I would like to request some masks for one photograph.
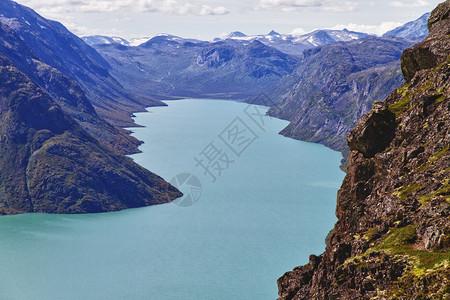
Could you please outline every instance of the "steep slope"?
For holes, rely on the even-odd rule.
[[[20,38],[11,28],[4,24],[0,23],[0,53],[6,57],[35,83],[36,83],[50,95],[54,101],[58,103],[65,112],[72,117],[87,131],[108,144],[114,149],[121,153],[131,153],[137,151],[137,147],[140,143],[138,140],[128,135],[126,131],[113,126],[108,123],[101,117],[97,114],[81,88],[72,80],[57,70],[39,60],[36,55]]]
[[[0,54],[0,159],[0,214],[10,214],[30,212],[55,213],[87,213],[111,211],[169,202],[182,194],[162,179],[139,166],[130,159],[117,154],[88,134],[71,118],[40,88],[21,72],[5,57]]]
[[[296,268],[278,280],[280,299],[448,299],[450,284],[450,61],[450,0],[438,6],[431,14],[428,24],[431,33],[422,43],[405,51],[402,57],[402,66],[407,83],[389,95],[385,102],[377,102],[369,113],[363,116],[347,138],[351,153],[348,171],[338,195],[336,213],[338,220],[328,242],[325,253],[317,257],[312,254],[308,265]]]
[[[137,93],[142,92],[177,97],[210,97],[230,99],[242,99],[254,97],[263,91],[267,91],[275,87],[276,83],[284,76],[292,72],[298,60],[296,57],[288,55],[257,41],[241,43],[237,46],[224,41],[210,43],[196,40],[187,40],[168,35],[160,35],[137,47],[126,47],[118,45],[100,45],[95,48],[102,54],[112,67],[112,75],[126,87],[132,89]]]
[[[290,125],[281,132],[283,135],[302,140],[321,143],[336,150],[343,152],[345,157],[348,152],[345,140],[347,134],[359,118],[371,108],[373,102],[382,100],[395,88],[399,87],[403,82],[399,64],[399,60],[403,50],[412,45],[412,41],[401,39],[384,39],[373,37],[369,37],[360,40],[338,43],[312,49],[305,51],[294,72],[281,80],[277,87],[270,95],[274,103],[280,103],[269,111],[269,115],[291,121]]]
[[[416,20],[407,23],[399,27],[385,33],[382,37],[389,37],[410,38],[425,38],[428,34],[427,21],[431,13],[426,13]]]
[[[161,104],[161,102],[148,98],[136,97],[124,89],[109,73],[110,66],[96,51],[70,32],[60,23],[45,19],[32,10],[11,0],[2,0],[0,4],[1,17],[0,22],[7,25],[14,31],[42,62],[56,69],[76,82],[83,90],[100,115],[115,125],[126,126],[133,124],[130,115],[132,111],[142,110],[147,106]]]

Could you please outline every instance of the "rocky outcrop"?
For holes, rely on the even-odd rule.
[[[111,211],[157,204],[166,203],[182,195],[179,191],[159,177],[134,163],[131,159],[117,153],[89,134],[54,102],[52,98],[13,65],[10,60],[0,55],[0,189],[0,214],[13,214],[30,212],[49,213],[91,213]]]
[[[449,1],[439,5],[432,13],[429,21],[430,35],[421,43],[404,52],[401,60],[407,82],[388,96],[384,103],[376,103],[371,111],[361,119],[348,136],[350,152],[348,171],[338,195],[336,213],[338,220],[324,253],[317,257],[311,255],[309,264],[297,268],[281,277],[278,281],[280,299],[447,299],[450,292],[450,86],[450,59],[443,54],[450,52],[449,21]]]

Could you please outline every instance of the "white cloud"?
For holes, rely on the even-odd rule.
[[[42,13],[52,17],[56,14],[77,12],[88,13],[98,13],[113,12],[121,10],[126,11],[160,13],[174,15],[196,15],[200,16],[219,15],[230,14],[230,10],[223,6],[211,6],[199,4],[195,4],[188,1],[170,0],[98,0],[94,1],[90,0],[22,0],[20,2],[37,10]]]
[[[357,9],[359,5],[357,1],[328,0],[259,0],[259,1],[255,8],[257,10],[270,10],[293,11],[308,8],[317,8],[321,10],[328,11],[338,12],[353,11]]]
[[[430,5],[430,3],[426,1],[422,0],[419,0],[415,1],[394,1],[389,4],[390,6],[397,7],[425,7]]]
[[[379,25],[363,25],[351,23],[347,25],[337,25],[329,29],[343,30],[342,29],[346,28],[351,31],[363,32],[365,33],[374,34],[380,36],[387,32],[388,31],[403,25],[403,23],[395,22],[383,22]]]
[[[299,36],[304,34],[307,33],[303,28],[297,28],[295,29],[290,33],[295,36]]]
[[[201,10],[200,11],[200,15],[206,16],[207,15],[224,15],[230,13],[230,11],[225,7],[224,6],[212,7],[205,5],[203,5]]]

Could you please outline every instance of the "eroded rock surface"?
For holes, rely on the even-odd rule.
[[[429,20],[430,35],[421,43],[405,51],[402,58],[402,68],[407,81],[404,86],[392,92],[383,103],[376,103],[371,111],[362,118],[348,136],[349,147],[351,151],[347,175],[338,194],[336,213],[338,220],[325,252],[318,257],[311,256],[310,263],[285,274],[278,281],[280,299],[448,299],[450,291],[450,158],[449,150],[450,142],[450,44],[448,33],[450,29],[449,14],[450,2],[446,1],[438,6],[432,13]]]

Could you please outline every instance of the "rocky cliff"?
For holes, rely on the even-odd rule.
[[[448,299],[450,292],[450,136],[450,0],[438,5],[428,20],[429,35],[423,42],[405,51],[402,56],[402,69],[406,82],[402,87],[392,92],[384,102],[376,102],[371,111],[361,118],[348,136],[350,152],[348,171],[338,195],[336,213],[338,220],[327,241],[326,251],[320,256],[311,255],[309,263],[283,275],[278,281],[280,299]]]

